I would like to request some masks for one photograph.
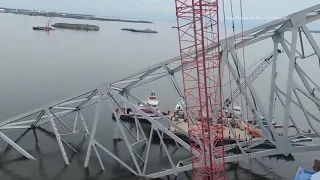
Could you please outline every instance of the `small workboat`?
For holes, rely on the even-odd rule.
[[[33,30],[50,31],[55,30],[55,29],[51,27],[50,23],[51,19],[51,16],[48,21],[47,21],[45,26],[40,26],[32,27]]]
[[[46,26],[47,27],[43,27],[37,26],[38,27],[33,27],[32,26],[33,30],[38,30],[47,31],[56,30],[54,28]]]

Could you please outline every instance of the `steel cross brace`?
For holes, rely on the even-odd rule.
[[[160,133],[160,131],[167,134],[172,137],[177,139],[176,141],[181,145],[188,149],[189,145],[176,136],[170,131],[166,128],[141,111],[138,107],[134,105],[128,100],[116,92],[115,92],[107,86],[104,86],[99,89],[99,97],[96,109],[94,121],[91,133],[85,162],[84,166],[87,167],[90,159],[91,149],[97,145],[104,151],[110,155],[116,160],[133,173],[140,176],[146,176],[145,172],[148,161],[148,157],[150,148],[151,137],[145,140],[147,145],[147,155],[145,159],[138,157],[137,160],[137,155],[134,151],[132,147],[134,144],[138,143],[138,141],[132,144],[130,143],[128,138],[124,130],[124,126],[121,122],[120,118],[116,113],[112,104],[112,100],[119,98],[123,102],[127,103],[128,108],[130,108],[134,111],[140,114],[145,118],[152,123],[152,133],[156,132],[159,137],[161,137]],[[109,101],[109,106],[112,110],[115,116],[117,123],[117,128],[119,128],[122,137],[125,143],[129,150],[132,159],[135,165],[135,169],[133,169],[104,147],[94,138],[100,117],[101,106],[102,96],[103,93],[107,94],[107,101]],[[173,162],[171,156],[168,151],[162,139],[160,138],[161,143],[163,147],[170,162],[172,168],[176,168],[176,166]],[[104,167],[98,153],[95,148],[95,150],[102,168],[104,171]],[[138,163],[139,158],[144,164],[143,169],[141,169]],[[132,97],[130,93],[126,92],[130,97]]]
[[[286,95],[287,104],[292,102],[298,106],[303,112],[309,125],[315,132],[318,136],[320,136],[319,135],[310,121],[308,116],[312,117],[319,122],[317,118],[316,118],[312,115],[305,109],[300,97],[297,93],[296,90],[298,90],[315,103],[319,110],[320,100],[314,95],[310,85],[307,79],[311,79],[299,66],[296,61],[296,59],[300,57],[295,57],[295,53],[293,51],[295,47],[293,43],[296,43],[296,38],[291,38],[293,39],[291,44],[287,43],[292,46],[290,50],[287,45],[282,40],[281,43],[284,48],[286,53],[290,59],[290,65],[289,70],[291,70],[290,74],[287,76],[289,77],[288,84],[287,86],[291,86],[293,88],[292,91],[295,95],[298,100],[298,102],[296,102],[291,99],[291,94],[290,96]],[[319,48],[316,42],[313,38],[311,34],[305,24],[305,19],[301,19],[301,21],[293,23],[294,25],[293,33],[292,37],[296,36],[297,32],[296,33],[297,29],[302,28],[309,42],[314,50],[316,55],[319,57]],[[297,87],[296,83],[292,78],[293,70],[295,69],[308,92],[308,93],[305,92],[299,88],[295,88]],[[305,57],[303,54],[300,58],[305,59],[310,56]],[[314,83],[312,80],[310,81],[317,87],[319,86]],[[295,127],[296,127],[295,121],[291,121],[293,122]],[[285,126],[286,130],[289,127]],[[301,43],[303,43],[301,39],[300,44]],[[304,46],[301,44],[302,48]],[[289,118],[292,120],[291,116]],[[300,132],[297,129],[298,133]],[[301,38],[301,34],[300,37]]]
[[[61,137],[62,134],[59,133],[53,118],[54,117],[59,120],[62,124],[63,125],[68,129],[69,129],[72,134],[74,132],[65,124],[52,112],[47,107],[46,111],[48,118],[49,121],[51,125],[53,130],[59,146],[61,152],[64,160],[65,162],[65,164],[69,165],[70,163],[64,147],[63,144],[64,143],[69,147],[75,152],[77,152],[74,148]]]
[[[152,178],[157,178],[181,172],[188,171],[192,169],[192,164],[189,164],[184,166],[178,167],[175,169],[166,170],[161,172],[149,174],[149,175],[146,176]],[[252,159],[275,155],[280,154],[282,153],[277,150],[278,149],[270,149],[272,150],[267,150],[250,153]],[[296,153],[308,151],[319,151],[320,149],[320,145],[311,145],[309,146],[300,146],[294,147],[287,153]],[[228,156],[224,158],[226,163],[229,162],[234,162],[235,157],[236,158],[239,158],[239,161],[242,161],[248,155],[237,155],[233,156]]]
[[[29,159],[36,160],[36,159],[22,148],[17,144],[9,138],[4,134],[1,131],[0,134],[0,138],[1,138],[10,145],[24,156]]]
[[[240,71],[241,75],[242,76],[248,80],[246,76],[244,75],[244,71],[242,66],[239,61],[233,48],[234,41],[231,39],[229,39],[227,43],[226,41],[225,44],[223,44],[224,49],[222,50],[226,52],[226,57],[228,56],[228,52],[230,52],[233,58],[237,64]],[[259,117],[261,117],[257,114],[257,110],[254,108],[253,101],[249,98],[251,97],[247,96],[247,102],[249,106],[252,111],[256,120],[259,124],[260,126],[263,131],[264,136],[271,142],[273,142],[273,140],[269,133],[263,125]],[[226,61],[227,65],[234,79],[238,79],[238,76],[235,69],[232,67],[230,62],[228,61]],[[250,91],[255,95],[255,99],[259,99],[258,98],[256,94],[250,81],[246,81],[247,85],[245,86],[249,87]],[[242,95],[246,97],[245,89],[242,86],[241,88],[241,84],[238,80],[237,82],[238,88],[239,88]],[[271,130],[273,127],[273,126],[268,124],[268,126]],[[274,136],[277,134],[273,133]],[[260,104],[259,101],[258,104]],[[261,105],[258,106],[261,107]],[[226,46],[228,45],[229,47]]]

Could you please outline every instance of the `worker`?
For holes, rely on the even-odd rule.
[[[181,107],[182,106],[178,106],[177,112],[178,118],[183,120],[184,118],[184,113]]]
[[[316,173],[311,176],[310,180],[320,180],[320,161],[319,160],[315,160],[314,162],[313,169]]]
[[[231,103],[231,101],[228,97],[225,102],[225,104],[228,108]]]

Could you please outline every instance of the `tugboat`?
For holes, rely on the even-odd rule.
[[[32,26],[33,30],[38,30],[47,31],[56,30],[54,28],[46,26],[47,27],[43,27],[37,26],[38,27],[33,27]]]
[[[44,26],[40,26],[32,27],[33,30],[35,30],[47,31],[56,30],[54,28],[50,27],[51,16],[47,22],[46,21],[46,26],[42,27]]]

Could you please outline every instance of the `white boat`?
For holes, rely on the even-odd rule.
[[[153,92],[151,92],[151,94],[147,101],[147,104],[150,106],[156,108],[154,107],[158,107],[159,101],[155,93]]]
[[[235,105],[233,108],[234,116],[237,118],[241,118],[242,115],[241,108],[239,105]]]
[[[151,92],[151,94],[147,100],[148,101],[144,101],[144,103],[151,107],[160,113],[159,107],[158,104],[159,106],[159,101],[155,93],[153,92]],[[139,109],[140,109],[144,112],[148,114],[155,114],[149,109],[147,108],[149,107],[144,107],[142,104],[138,103],[138,105]]]

